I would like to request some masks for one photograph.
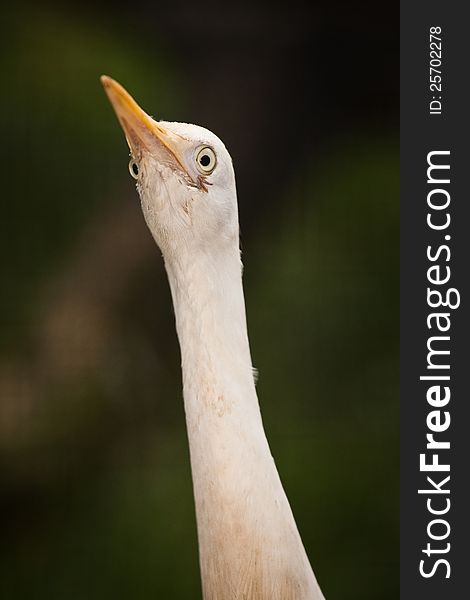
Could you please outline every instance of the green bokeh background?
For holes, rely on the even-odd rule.
[[[332,2],[269,9],[250,5],[193,4],[183,0],[177,6],[81,4],[14,4],[3,13],[1,28],[2,229],[0,238],[2,267],[0,362],[0,598],[10,600],[200,598],[196,532],[181,390],[179,356],[168,287],[159,252],[146,229],[127,166],[125,141],[97,79],[103,71],[121,81],[148,111],[164,119],[195,122],[213,129],[228,144],[237,172],[248,319],[253,358],[259,373],[258,390],[268,438],[312,564],[327,598],[351,600],[397,599],[398,595],[398,248],[397,15]]]

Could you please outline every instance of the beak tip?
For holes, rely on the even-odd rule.
[[[106,88],[109,87],[112,81],[112,79],[106,75],[104,75],[104,74],[100,76],[100,79],[101,83],[105,89]]]

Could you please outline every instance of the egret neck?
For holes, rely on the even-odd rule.
[[[204,597],[208,599],[242,598],[257,599],[321,598],[275,466],[263,428],[252,370],[247,331],[238,240],[233,240],[216,256],[185,254],[183,259],[165,261],[175,309],[176,325],[181,348],[184,397],[196,509]]]

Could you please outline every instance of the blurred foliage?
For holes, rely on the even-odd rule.
[[[50,269],[56,268],[103,197],[112,193],[111,184],[119,171],[125,176],[125,153],[127,147],[99,82],[99,76],[106,72],[127,83],[130,89],[139,89],[150,106],[159,106],[163,114],[177,111],[179,94],[170,74],[171,65],[156,52],[149,61],[141,42],[136,43],[127,31],[125,44],[117,23],[113,32],[106,17],[60,12],[33,4],[8,9],[2,17],[1,34],[4,51],[0,53],[0,66],[4,80],[8,82],[8,93],[3,95],[0,119],[0,130],[9,143],[2,145],[2,162],[9,167],[5,195],[16,197],[15,201],[4,202],[0,248],[4,292],[1,298],[1,316],[8,316],[1,324],[3,333],[0,344],[0,352],[11,351],[12,345],[20,345],[28,334],[24,328],[34,306],[34,294],[37,285]]]
[[[3,164],[9,166],[4,185],[1,245],[2,269],[0,368],[0,507],[2,515],[2,542],[0,550],[0,599],[197,598],[200,594],[195,521],[181,391],[178,350],[168,289],[158,252],[146,231],[127,170],[125,141],[97,80],[102,71],[123,81],[145,107],[157,106],[165,118],[184,119],[182,104],[201,93],[195,76],[184,90],[178,65],[165,42],[140,35],[120,16],[91,8],[72,11],[18,4],[3,15],[0,66],[9,91],[2,96]],[[277,194],[255,205],[256,198],[241,198],[241,221],[252,215],[248,236],[242,236],[249,330],[254,361],[260,372],[258,388],[267,434],[308,552],[327,599],[390,600],[398,597],[398,143],[390,128],[352,124],[300,157],[294,156],[285,172],[276,175]],[[46,325],[44,314],[65,314],[56,353],[49,350],[57,334]],[[236,163],[237,172],[265,177],[270,168]],[[122,278],[118,292],[94,294],[94,287]],[[125,234],[140,251],[130,263]],[[124,227],[114,234],[114,213],[123,214]],[[82,330],[77,356],[71,350]],[[247,180],[241,179],[240,189],[248,190]]]
[[[316,166],[305,167],[285,199],[282,221],[269,224],[270,233],[256,242],[257,249],[245,271],[249,325],[255,362],[260,369],[258,389],[272,449],[292,501],[295,514],[320,580],[331,598],[396,598],[398,594],[397,566],[398,552],[398,340],[396,325],[398,310],[398,165],[396,141],[359,136],[342,140]],[[309,463],[310,478],[304,468]]]

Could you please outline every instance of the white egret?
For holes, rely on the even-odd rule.
[[[204,128],[190,124],[156,121],[143,111],[121,85],[104,75],[101,80],[125,134],[131,152],[130,173],[136,180],[145,220],[163,255],[172,295],[182,358],[183,392],[195,500],[202,586],[205,600],[321,600],[323,596],[309,562],[265,436],[254,381],[246,323],[239,241],[238,213],[235,180],[231,158],[221,140]]]

